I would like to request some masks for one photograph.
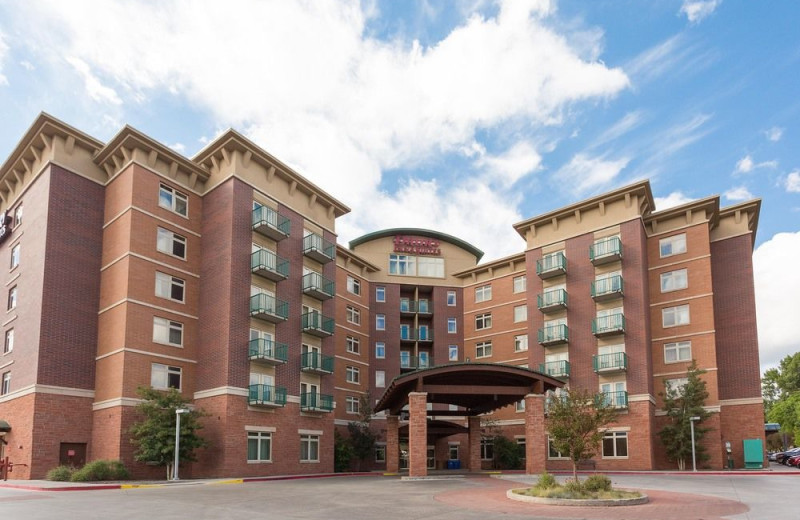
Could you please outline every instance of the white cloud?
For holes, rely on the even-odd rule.
[[[0,31],[0,86],[8,85],[8,81],[6,77],[3,73],[3,63],[9,50],[9,48],[4,40],[4,34]]]
[[[727,200],[732,201],[738,201],[749,200],[753,198],[753,196],[747,188],[743,186],[732,188],[724,192],[724,196]]]
[[[629,159],[625,157],[614,160],[606,160],[606,156],[590,157],[582,153],[574,155],[570,161],[556,172],[555,179],[559,184],[572,190],[574,194],[580,195],[609,185],[628,164]]]
[[[35,70],[35,66],[30,62],[26,60],[20,61],[20,65],[28,71],[32,71]]]
[[[772,127],[764,132],[766,136],[769,141],[777,142],[782,138],[783,132],[783,128],[777,127]]]
[[[541,161],[541,157],[531,144],[525,141],[520,141],[514,145],[501,155],[493,156],[484,156],[475,161],[475,165],[486,173],[486,180],[490,182],[494,181],[505,187],[509,187],[523,177],[539,168]]]
[[[797,268],[797,259],[800,255],[800,231],[792,233],[779,233],[759,246],[753,254],[754,276],[756,295],[760,357],[762,367],[776,366],[783,357],[798,351],[797,339],[800,335],[800,322],[797,318],[797,311],[800,307],[800,272]]]
[[[734,171],[734,174],[743,174],[752,172],[754,170],[764,168],[775,168],[778,166],[778,162],[774,160],[755,163],[749,154],[737,161]]]
[[[657,211],[663,210],[682,205],[690,202],[695,199],[686,195],[682,192],[676,191],[677,192],[672,192],[665,197],[654,197],[655,206]]]
[[[691,23],[698,23],[703,19],[711,15],[714,11],[722,2],[722,0],[708,0],[704,1],[688,0],[684,0],[680,10],[681,13],[686,15],[688,19]]]
[[[179,142],[177,142],[173,144],[169,144],[168,147],[172,149],[181,154],[185,154],[186,149],[185,145]]]
[[[605,130],[599,136],[592,144],[593,148],[615,140],[633,130],[641,124],[643,117],[641,110],[628,113],[621,119]]]
[[[788,174],[785,180],[785,186],[787,192],[796,193],[800,193],[800,170],[794,170]]]
[[[107,103],[115,105],[123,103],[114,89],[102,84],[100,80],[92,73],[91,69],[87,63],[81,59],[73,56],[66,56],[66,60],[82,78],[84,82],[84,87],[88,96],[95,101],[101,103]]]

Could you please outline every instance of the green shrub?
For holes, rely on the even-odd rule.
[[[605,475],[599,474],[595,474],[587,478],[582,484],[584,489],[589,492],[610,491],[612,484],[610,478]]]
[[[522,460],[524,457],[524,448],[516,442],[503,436],[495,436],[493,440],[494,458],[498,469],[518,469],[522,467]]]
[[[568,479],[563,486],[564,490],[571,494],[578,496],[583,494],[584,490],[583,483],[576,479]]]
[[[89,463],[73,473],[70,480],[74,482],[83,482],[113,480],[125,480],[130,478],[130,474],[121,461],[115,460],[97,460]]]
[[[554,476],[550,474],[545,471],[539,475],[537,483],[535,487],[542,489],[547,489],[555,487],[558,485],[556,480]]]
[[[70,481],[72,475],[75,470],[72,466],[61,465],[48,471],[45,479],[52,481],[61,481],[63,482]]]

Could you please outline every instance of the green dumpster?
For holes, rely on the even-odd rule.
[[[744,465],[745,469],[759,469],[763,468],[764,451],[762,441],[761,439],[743,439]]]

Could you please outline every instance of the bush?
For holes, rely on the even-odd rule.
[[[542,489],[548,489],[556,487],[558,485],[556,480],[554,476],[544,471],[539,477],[537,483],[535,487]]]
[[[605,475],[599,474],[595,474],[587,478],[582,484],[584,489],[589,492],[610,491],[612,484],[610,478]]]
[[[578,496],[583,495],[584,491],[583,483],[576,479],[568,479],[563,486],[564,490],[571,494]]]
[[[522,460],[524,457],[524,448],[516,442],[500,435],[493,438],[494,456],[498,469],[518,469],[522,467]]]
[[[89,463],[73,473],[70,480],[74,482],[83,482],[113,480],[125,480],[130,478],[130,474],[121,461],[115,460],[97,460]]]
[[[45,479],[52,481],[60,481],[65,482],[70,480],[75,469],[70,466],[62,465],[48,471]]]

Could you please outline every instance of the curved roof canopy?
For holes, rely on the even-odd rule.
[[[418,228],[393,228],[378,231],[366,234],[354,239],[349,242],[349,247],[351,250],[355,248],[359,245],[377,239],[399,235],[410,235],[431,238],[452,244],[468,252],[476,257],[476,262],[482,258],[484,253],[479,249],[465,241],[450,235],[436,231]]]
[[[432,413],[437,416],[444,415],[472,416],[489,412],[512,404],[520,400],[527,394],[542,394],[547,391],[562,387],[564,383],[554,378],[529,369],[516,366],[490,363],[459,363],[418,370],[396,377],[385,391],[375,408],[376,412],[385,410],[392,415],[398,415],[408,403],[409,392],[427,392],[427,402],[455,405],[466,409],[452,412],[438,410]]]

